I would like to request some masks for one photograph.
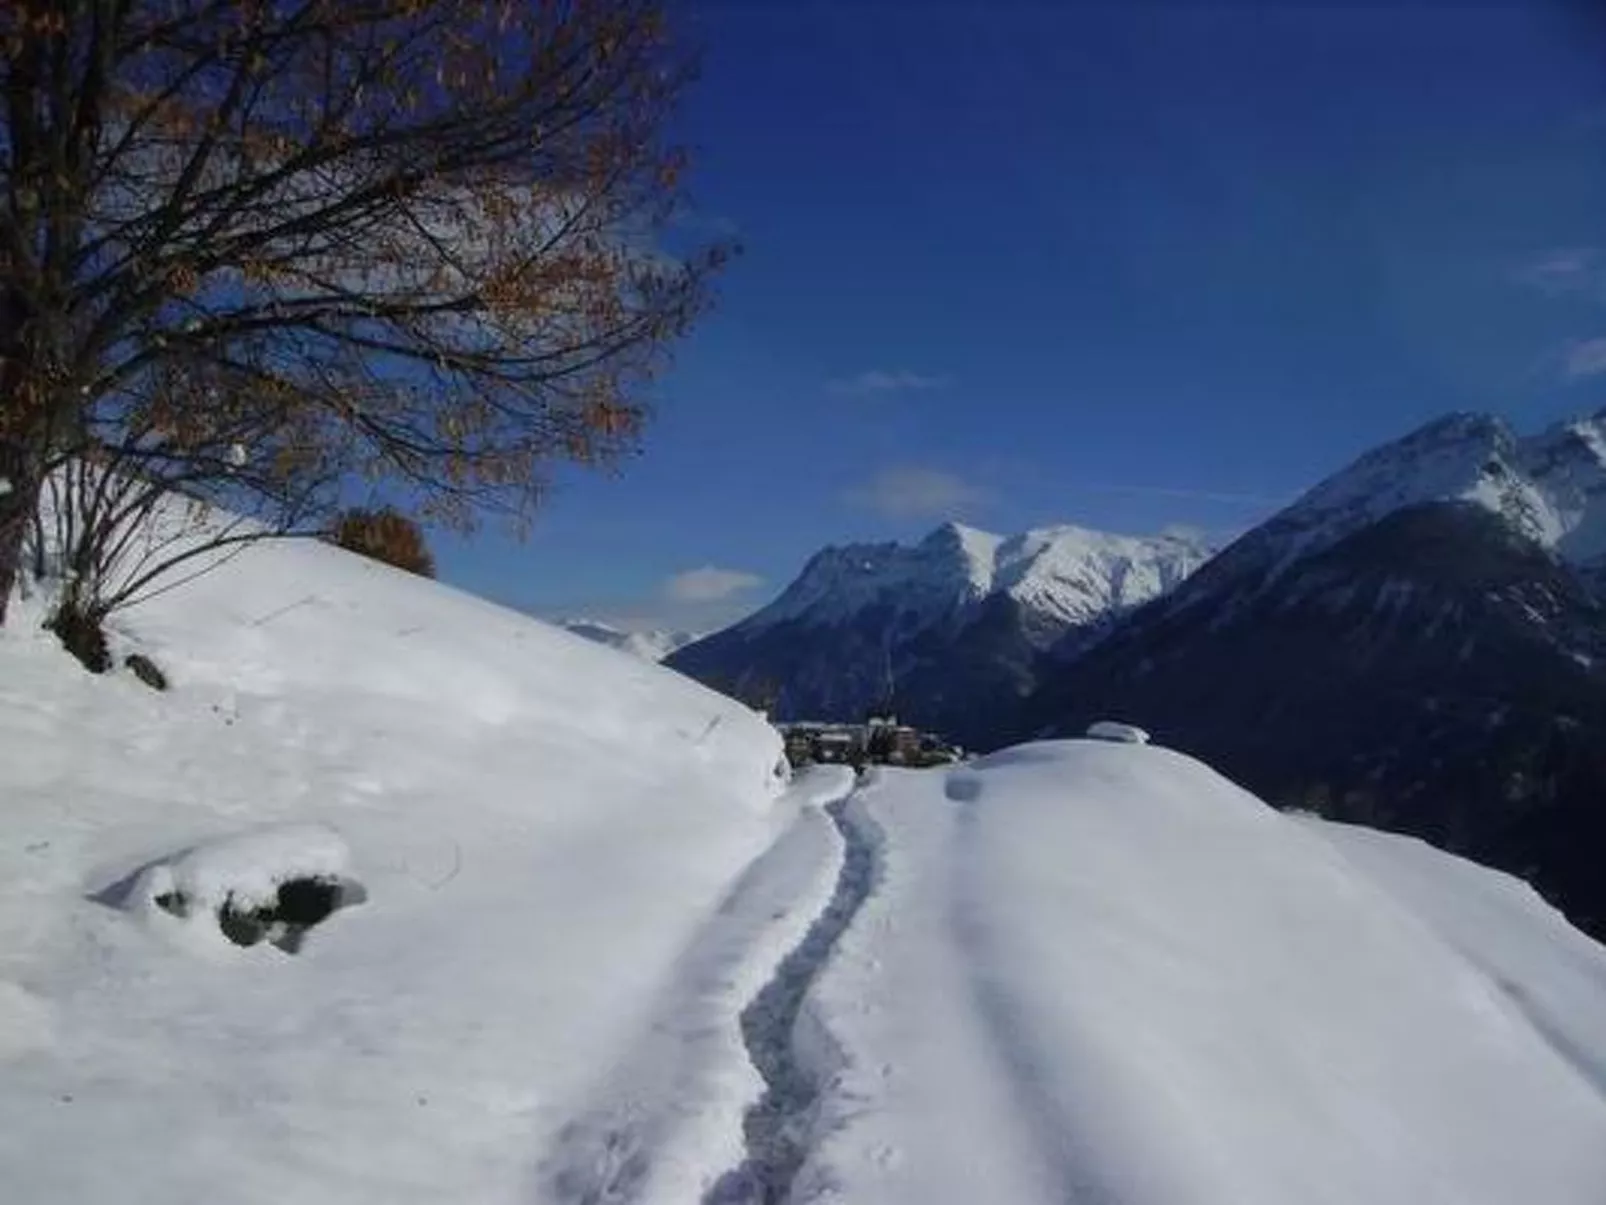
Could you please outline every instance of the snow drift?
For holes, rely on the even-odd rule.
[[[865,907],[816,993],[812,1012],[839,1051],[820,1070],[832,1087],[815,1120],[816,1150],[797,1181],[794,1200],[932,1203],[985,1201],[1200,1205],[1596,1205],[1606,1198],[1606,954],[1516,881],[1403,839],[1283,816],[1191,759],[1146,745],[1076,741],[1019,747],[944,774],[888,771],[853,804],[883,833],[883,885]]]
[[[419,1203],[536,1200],[576,1118],[627,1098],[643,1126],[613,1144],[632,1144],[644,1193],[667,1180],[709,1178],[739,1156],[741,1111],[763,1089],[742,1048],[738,1014],[809,919],[813,891],[828,891],[836,867],[828,840],[791,841],[788,875],[746,903],[728,898],[738,877],[814,804],[787,793],[779,737],[753,713],[676,675],[441,586],[317,543],[257,545],[203,578],[128,613],[111,636],[118,652],[147,652],[173,685],[158,695],[124,671],[92,678],[38,628],[40,599],[26,600],[0,639],[0,1151],[7,1199],[38,1205],[86,1201]],[[368,898],[309,930],[297,955],[223,940],[216,909],[259,906],[295,877],[360,882]],[[648,1119],[647,1064],[673,1068]],[[698,1036],[657,1033],[668,1001]]]

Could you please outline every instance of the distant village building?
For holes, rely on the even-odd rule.
[[[869,716],[863,724],[799,722],[781,724],[787,759],[795,767],[811,764],[894,765],[921,767],[954,763],[962,757],[962,751],[950,745],[936,734],[922,732],[912,726],[900,724],[895,714],[884,712]]]

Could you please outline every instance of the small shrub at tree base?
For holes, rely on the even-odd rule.
[[[65,603],[57,608],[45,625],[58,636],[66,650],[70,653],[91,673],[102,674],[108,671],[113,663],[99,617],[78,606]]]
[[[350,509],[340,517],[331,535],[332,541],[341,547],[412,573],[431,578],[435,577],[435,564],[420,526],[407,516],[391,508],[382,508],[377,510]]]

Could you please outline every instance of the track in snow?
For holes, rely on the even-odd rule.
[[[696,1161],[711,1123],[728,1140],[740,1106],[729,1100],[721,1068],[748,1058],[746,1047],[731,1031],[739,1010],[775,975],[775,967],[808,931],[841,875],[842,841],[822,807],[806,806],[773,844],[743,871],[679,959],[638,1038],[598,1087],[592,1106],[562,1128],[538,1171],[539,1199],[571,1205],[635,1205],[694,1197],[698,1188],[683,1188],[674,1181],[675,1165]],[[717,1158],[706,1171],[717,1169],[729,1154]]]
[[[743,1119],[747,1156],[739,1166],[724,1175],[705,1196],[703,1205],[780,1205],[788,1199],[791,1186],[808,1153],[812,1115],[822,1085],[796,1051],[795,1031],[805,996],[830,958],[837,943],[871,893],[879,876],[881,834],[864,813],[850,814],[852,795],[825,808],[844,840],[843,862],[833,896],[800,943],[782,962],[775,974],[741,1014],[741,1030],[750,1058],[766,1084],[764,1094]]]

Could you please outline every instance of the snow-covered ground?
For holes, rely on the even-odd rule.
[[[811,1152],[795,1184],[794,1201],[1085,1203],[1097,1205],[1599,1205],[1606,1197],[1606,955],[1521,885],[1408,840],[1282,816],[1194,761],[1155,747],[1079,741],[1021,747],[943,774],[887,771],[849,804],[849,818],[880,859],[879,880],[809,1000],[809,1044],[824,1093],[809,1119]]]
[[[734,1205],[795,1201],[1128,1205],[1599,1205],[1606,1200],[1606,956],[1516,882],[1405,840],[1276,813],[1197,763],[1156,746],[1105,740],[1027,746],[946,771],[884,771],[857,793],[846,770],[785,778],[778,736],[749,711],[659,667],[343,552],[312,544],[262,547],[130,614],[116,644],[155,657],[174,687],[158,695],[125,671],[92,679],[37,630],[31,602],[0,642],[0,1198],[38,1205],[130,1200],[192,1205],[423,1203]],[[290,941],[291,883],[341,906]],[[239,946],[215,918],[246,912],[266,938]]]
[[[174,684],[158,695],[125,671],[98,680],[83,672],[22,614],[0,637],[0,1198],[39,1205],[120,1200],[215,1204],[687,1199],[742,1158],[741,1112],[764,1088],[742,1045],[738,1017],[823,906],[836,878],[841,839],[818,805],[847,791],[847,781],[779,777],[780,738],[750,712],[676,675],[440,586],[318,544],[263,546],[130,614],[118,646],[150,653]],[[226,941],[212,920],[220,900],[257,904],[292,874],[350,879],[360,899],[309,932],[299,953]]]

